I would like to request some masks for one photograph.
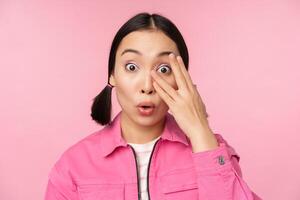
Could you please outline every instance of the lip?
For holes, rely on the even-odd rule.
[[[138,107],[139,114],[143,116],[150,116],[154,113],[155,109],[155,107],[144,108],[142,107]]]
[[[155,104],[150,101],[145,101],[141,102],[137,105],[138,111],[141,116],[149,116],[153,115],[155,110],[156,110],[155,108]],[[148,108],[144,108],[143,106],[148,106]]]
[[[142,101],[144,102],[140,102],[137,106],[137,107],[146,106],[153,107],[154,109],[155,105],[155,104],[149,101]]]

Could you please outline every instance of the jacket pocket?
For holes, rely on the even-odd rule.
[[[78,190],[78,194],[80,198],[80,200],[121,200],[125,199],[124,194],[124,184],[117,184],[97,183],[85,183],[83,184],[78,184],[77,188]]]
[[[188,169],[179,169],[173,170],[164,175],[160,177],[160,179],[162,186],[162,192],[165,200],[170,200],[168,199],[177,200],[198,200],[198,188],[196,176],[194,169],[195,168],[190,168]]]

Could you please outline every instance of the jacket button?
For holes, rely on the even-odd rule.
[[[220,165],[224,165],[225,163],[224,157],[221,155],[218,157],[218,160]]]

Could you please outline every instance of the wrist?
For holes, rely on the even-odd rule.
[[[198,152],[210,150],[217,148],[219,146],[218,142],[216,138],[211,130],[204,130],[206,131],[201,130],[196,133],[191,134],[189,138],[189,139],[191,143],[193,152]]]

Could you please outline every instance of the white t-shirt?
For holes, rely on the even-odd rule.
[[[149,142],[144,144],[141,144],[127,143],[133,147],[136,153],[137,161],[138,165],[139,181],[140,185],[139,185],[141,193],[141,199],[144,200],[148,200],[147,183],[147,174],[149,161],[152,150],[155,143],[160,137],[160,136]]]

